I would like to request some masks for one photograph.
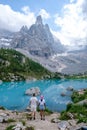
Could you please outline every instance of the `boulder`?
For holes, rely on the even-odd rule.
[[[58,128],[61,130],[65,130],[70,127],[69,123],[66,121],[62,121],[58,123]]]
[[[66,94],[67,93],[63,92],[61,94],[62,97],[66,96]]]
[[[26,127],[24,126],[23,125],[21,122],[18,123],[11,129],[16,130],[25,130]]]
[[[72,113],[68,112],[67,115],[71,120],[72,118],[73,120],[74,116]]]
[[[86,104],[87,106],[87,99],[83,99],[85,100],[80,101],[76,104],[81,105],[82,105]]]
[[[68,86],[70,87],[67,87],[68,92],[69,91],[73,91],[74,90],[72,86]]]
[[[2,113],[0,113],[0,123],[2,123],[7,122],[8,118],[8,114]]]
[[[34,92],[36,96],[40,95],[41,92],[40,91],[39,87],[33,87],[31,88],[27,90],[26,90],[25,94],[28,95],[30,95],[31,96]]]

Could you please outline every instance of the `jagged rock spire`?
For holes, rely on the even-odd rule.
[[[28,27],[25,25],[26,26],[21,26],[23,27],[19,30],[22,32],[24,32],[28,31]]]
[[[35,25],[36,24],[37,25],[43,25],[42,20],[42,18],[41,15],[37,16]]]

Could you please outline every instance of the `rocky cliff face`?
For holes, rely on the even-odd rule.
[[[58,72],[71,74],[75,73],[82,73],[87,71],[87,45],[84,46],[86,47],[81,47],[80,46],[81,50],[76,50],[65,52],[66,51],[65,47],[61,44],[60,40],[56,39],[52,34],[49,28],[48,24],[45,24],[44,26],[41,16],[38,16],[36,19],[35,25],[34,23],[30,28],[27,28],[27,26],[23,26],[20,30],[21,31],[13,33],[6,30],[0,30],[0,47],[7,48],[20,49],[22,53],[27,54],[27,56],[43,65],[45,67],[53,72]]]
[[[55,42],[54,39],[50,31],[48,24],[45,25],[43,24],[41,16],[38,16],[36,19],[35,25],[34,23],[29,29],[25,26],[23,26],[19,32],[15,34],[15,35],[12,41],[11,42],[11,46],[14,48],[19,48],[24,49],[28,51],[33,55],[41,56],[44,57],[42,56],[48,57],[56,53],[55,50],[55,46],[54,48],[55,44],[54,46]],[[64,49],[59,41],[58,40],[57,46],[59,45],[59,47],[61,46],[61,50],[60,48],[57,47],[58,49],[58,51],[59,49],[61,53],[62,51],[63,53]]]

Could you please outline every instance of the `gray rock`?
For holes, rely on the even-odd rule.
[[[62,121],[57,118],[54,118],[50,121],[53,123],[58,123]]]
[[[56,40],[56,43],[53,36],[49,28],[48,24],[44,25],[42,20],[41,16],[37,16],[35,24],[32,25],[29,29],[25,26],[22,27],[19,32],[15,33],[14,37],[11,42],[11,47],[14,48],[20,48],[28,51],[33,55],[44,57],[48,57],[60,51],[60,52],[64,52],[64,49],[60,41],[58,40]]]
[[[66,96],[66,94],[67,93],[63,92],[61,94],[62,97]]]
[[[68,120],[68,121],[71,127],[72,126],[76,126],[77,124],[76,125],[77,121],[74,120],[74,119],[72,120]]]
[[[33,87],[31,88],[27,90],[26,90],[25,94],[28,95],[32,95],[34,92],[37,97],[38,94],[39,96],[41,92],[40,91],[39,87]]]
[[[61,130],[66,130],[66,128],[69,128],[69,123],[66,121],[62,121],[58,123],[58,128]]]
[[[69,91],[73,91],[74,90],[72,86],[68,86],[70,87],[67,87],[68,92]]]
[[[25,130],[26,127],[24,126],[23,125],[21,122],[18,123],[11,129],[16,130]]]
[[[68,112],[67,115],[71,120],[72,118],[73,120],[74,116],[72,113]]]
[[[49,28],[48,24],[44,25],[42,20],[41,16],[38,16],[36,19],[35,25],[34,23],[29,29],[25,26],[22,27],[19,32],[15,32],[15,33],[5,30],[1,30],[0,28],[0,48],[9,48],[18,49],[18,48],[26,50],[33,56],[35,57],[36,56],[38,57],[37,61],[49,70],[53,72],[59,72],[65,74],[71,74],[69,75],[76,74],[80,74],[85,72],[86,75],[87,71],[87,45],[85,45],[83,49],[83,47],[81,47],[82,49],[81,50],[67,51],[67,50],[65,46],[61,44],[60,40],[54,37],[51,32]],[[52,58],[51,56],[53,56],[54,57],[55,54],[55,57],[56,58]],[[49,57],[50,58],[51,57],[51,61],[50,59],[48,60]],[[41,56],[42,60],[42,62],[40,58]],[[44,57],[48,59],[47,60],[47,62],[45,58]],[[16,77],[12,80],[14,81],[14,80]],[[63,52],[65,52],[66,50],[66,53]]]
[[[7,121],[9,117],[8,116],[8,114],[2,113],[1,113],[0,114],[0,123],[8,122]]]
[[[78,104],[80,105],[87,104],[87,99],[86,99],[84,100],[83,100],[77,103]]]

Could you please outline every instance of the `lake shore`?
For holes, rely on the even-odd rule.
[[[40,117],[40,113],[38,112],[37,111],[36,118],[35,120],[31,120],[28,118],[27,117],[29,113],[30,112],[22,112],[12,111],[4,110],[0,110],[0,121],[1,121],[1,116],[2,114],[5,118],[9,118],[8,119],[7,123],[4,119],[4,122],[1,122],[0,123],[0,130],[7,130],[6,128],[12,125],[16,125],[15,126],[21,123],[24,124],[24,128],[25,126],[30,127],[32,126],[34,129],[35,130],[62,130],[62,127],[63,129],[63,130],[77,130],[75,129],[80,128],[85,125],[87,125],[87,124],[82,123],[78,124],[76,124],[76,120],[72,119],[67,121],[61,121],[59,120],[60,114],[61,113],[55,112],[49,115],[46,115],[45,120],[41,120]],[[66,128],[64,129],[63,127],[63,122],[64,123],[65,123]],[[59,128],[62,123],[61,129],[59,129]],[[4,116],[6,115],[7,117]],[[12,129],[15,130],[17,129]],[[25,130],[27,129],[22,129]],[[31,130],[30,128],[29,130]],[[13,122],[14,121],[16,122]]]
[[[51,120],[54,118],[58,118],[60,114],[58,113],[54,113],[50,115],[46,115],[46,116],[45,120],[41,120],[40,118],[40,114],[38,111],[36,114],[36,118],[34,121],[33,119],[31,120],[27,118],[27,117],[29,113],[30,112],[20,112],[14,111],[4,110],[0,110],[0,118],[1,120],[1,115],[5,116],[6,113],[7,117],[5,117],[11,120],[13,120],[16,122],[12,122],[14,121],[7,123],[9,122],[4,122],[0,123],[0,130],[5,130],[8,126],[15,125],[18,123],[23,122],[25,122],[26,126],[30,127],[31,126],[36,130],[56,130],[57,128],[57,124],[55,123],[51,123]]]

